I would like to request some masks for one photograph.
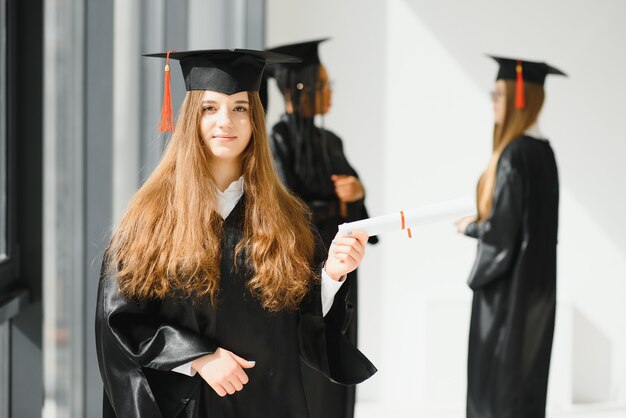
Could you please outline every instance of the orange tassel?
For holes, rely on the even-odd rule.
[[[172,101],[171,97],[170,80],[170,73],[169,58],[171,50],[167,52],[165,69],[164,82],[164,92],[159,129],[160,132],[174,132],[174,123]]]
[[[522,62],[518,60],[516,67],[516,76],[517,74],[516,84],[515,109],[521,109],[525,108],[525,97],[523,76],[522,69]]]

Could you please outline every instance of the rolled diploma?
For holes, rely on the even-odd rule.
[[[476,212],[475,206],[472,199],[468,197],[463,197],[455,199],[436,203],[404,211],[404,223],[405,229],[418,225],[423,224],[446,220],[452,220],[462,216],[465,216]],[[346,233],[349,231],[358,230],[366,232],[369,236],[373,236],[392,231],[402,231],[402,219],[401,210],[396,213],[379,216],[339,225],[339,232]]]

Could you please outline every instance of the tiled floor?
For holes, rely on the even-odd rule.
[[[355,417],[360,418],[411,418],[415,417],[420,418],[465,418],[462,412],[454,412],[446,411],[442,412],[432,411],[420,411],[410,406],[402,407],[403,406],[389,407],[375,403],[362,402],[357,403]],[[547,418],[626,418],[626,405],[608,405],[606,406],[583,406],[561,411],[548,411]]]

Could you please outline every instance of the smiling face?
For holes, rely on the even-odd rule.
[[[250,141],[252,133],[252,124],[250,114],[250,105],[247,91],[229,95],[213,91],[205,91],[202,101],[200,128],[200,134],[204,143],[210,150],[212,157],[223,162],[240,162],[243,153]]]

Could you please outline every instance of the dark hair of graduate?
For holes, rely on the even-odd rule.
[[[536,122],[544,101],[544,89],[541,85],[530,82],[524,82],[524,88],[526,103],[524,108],[518,110],[515,106],[515,94],[516,82],[512,80],[503,80],[505,84],[505,111],[503,124],[494,124],[492,155],[486,169],[479,180],[477,190],[477,201],[479,221],[486,221],[493,207],[493,195],[495,186],[497,165],[501,154],[505,147],[520,136]]]
[[[319,113],[322,106],[320,91],[325,87],[320,84],[326,82],[321,77],[322,66],[318,62],[306,65],[279,65],[272,69],[271,75],[275,78],[277,85],[285,100],[286,111],[292,115],[288,120],[291,137],[295,139],[294,148],[294,169],[299,179],[305,183],[319,183],[319,179],[314,179],[316,172],[311,168],[316,165],[325,164],[329,167],[326,171],[330,172],[329,161],[319,160],[326,154],[315,153],[313,139],[316,129],[314,122],[315,115]]]
[[[184,100],[173,135],[158,166],[132,199],[108,248],[109,267],[117,276],[121,293],[130,298],[161,298],[172,292],[191,297],[209,296],[212,303],[217,303],[220,277],[222,218],[217,212],[216,185],[210,170],[211,153],[200,136],[201,107],[204,91],[189,91]],[[238,257],[245,256],[248,264],[253,270],[247,285],[251,293],[260,299],[263,307],[270,311],[296,309],[308,290],[314,274],[311,268],[314,251],[314,238],[310,229],[310,215],[306,206],[288,192],[279,179],[273,166],[265,125],[265,119],[258,93],[249,91],[252,137],[243,155],[244,192],[246,204],[243,238],[235,250]]]

